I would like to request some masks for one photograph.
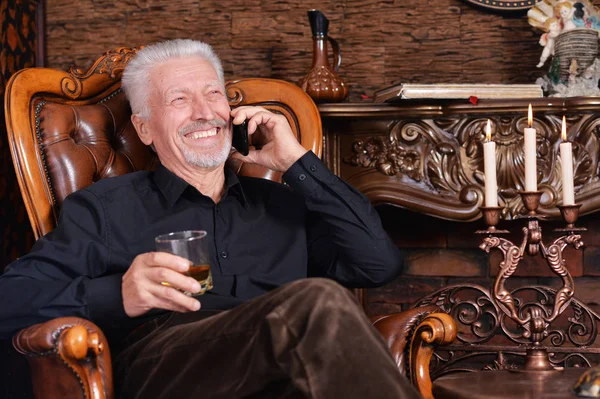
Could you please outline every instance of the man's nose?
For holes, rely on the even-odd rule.
[[[191,116],[193,120],[213,120],[215,117],[215,113],[210,103],[204,97],[200,96],[193,101],[192,106],[192,116]]]

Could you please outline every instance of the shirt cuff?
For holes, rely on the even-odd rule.
[[[106,326],[113,326],[118,324],[128,317],[125,312],[123,302],[121,287],[123,274],[117,274],[91,279],[86,281],[85,291],[88,315],[90,319],[101,327]]]
[[[318,181],[322,181],[326,180],[326,176],[331,173],[317,156],[312,151],[308,151],[289,168],[283,176],[284,181],[291,187],[296,190],[305,193],[309,193],[319,188]]]

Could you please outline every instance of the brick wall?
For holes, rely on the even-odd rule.
[[[531,28],[524,13],[496,13],[476,7],[462,0],[228,0],[219,1],[199,0],[121,0],[53,0],[47,2],[47,60],[49,66],[65,69],[73,65],[84,67],[106,50],[120,46],[137,46],[174,38],[192,38],[206,41],[215,47],[223,59],[227,78],[260,77],[273,77],[296,82],[309,71],[312,60],[312,39],[306,11],[312,8],[320,9],[330,20],[330,35],[340,43],[343,59],[339,73],[350,89],[349,101],[370,101],[362,97],[384,87],[400,83],[532,83],[542,74],[536,66],[543,48],[538,43],[540,34]]]
[[[482,220],[469,223],[461,223],[442,220],[395,207],[381,205],[378,209],[384,225],[390,236],[406,254],[403,274],[394,281],[381,288],[366,290],[367,312],[371,315],[388,313],[405,309],[417,300],[442,287],[453,284],[474,283],[491,289],[502,255],[498,249],[488,254],[478,248],[482,238],[474,232],[485,227]],[[589,228],[581,234],[585,245],[583,249],[575,250],[569,246],[564,253],[568,268],[575,281],[575,296],[596,311],[600,311],[600,296],[597,291],[600,286],[600,213],[581,217],[576,225]],[[525,256],[514,275],[507,282],[507,288],[537,284],[559,287],[562,281],[550,271],[545,260],[539,255],[535,257]],[[510,230],[511,234],[504,237],[519,245],[522,239],[521,228],[526,224],[518,221],[502,222],[498,227]],[[559,235],[552,228],[562,227],[560,223],[542,223],[544,242],[547,246]]]

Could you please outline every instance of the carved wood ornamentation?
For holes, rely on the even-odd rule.
[[[598,134],[600,108],[594,98],[578,98],[550,103],[544,99],[510,101],[506,100],[483,100],[476,106],[457,100],[437,103],[411,101],[395,104],[360,105],[324,105],[320,107],[328,141],[339,143],[339,158],[330,155],[327,159],[331,168],[341,173],[341,177],[363,192],[375,203],[389,203],[450,220],[468,221],[482,217],[479,208],[483,203],[484,182],[483,165],[483,145],[487,120],[491,119],[493,140],[497,143],[497,174],[500,204],[503,218],[510,219],[526,213],[517,191],[524,188],[523,129],[527,126],[526,107],[530,101],[534,108],[534,127],[537,131],[537,148],[538,188],[544,192],[538,212],[550,218],[558,218],[560,214],[556,206],[562,200],[562,189],[559,147],[562,114],[567,114],[568,140],[573,142],[574,177],[577,202],[583,202],[582,213],[590,213],[600,207],[598,174],[600,145]],[[328,145],[330,152],[334,150],[332,145]]]
[[[61,85],[63,94],[73,99],[77,99],[82,95],[84,83],[83,82],[95,74],[102,74],[106,75],[115,81],[119,81],[123,71],[128,62],[143,46],[138,48],[130,48],[122,47],[105,52],[101,57],[96,60],[92,66],[85,71],[79,68],[73,67],[68,71],[70,76],[62,78]]]
[[[432,380],[444,375],[459,371],[496,370],[506,370],[522,368],[529,340],[523,336],[522,329],[503,312],[495,303],[489,290],[474,283],[448,286],[434,292],[417,302],[414,307],[434,305],[438,306],[451,316],[456,323],[456,342],[437,348],[430,366]],[[600,316],[586,305],[574,298],[564,307],[564,312],[553,321],[538,347],[546,349],[550,355],[550,363],[557,367],[591,367],[600,363],[600,343],[598,339],[598,326]],[[538,309],[541,313],[550,312],[555,304],[557,290],[544,286],[525,286],[509,292],[526,309]]]

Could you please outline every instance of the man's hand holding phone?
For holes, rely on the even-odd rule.
[[[243,106],[231,110],[234,128],[246,121],[248,135],[252,136],[252,141],[258,149],[250,149],[247,156],[243,156],[238,148],[233,144],[239,152],[232,155],[236,159],[261,165],[273,170],[281,172],[286,172],[292,164],[293,164],[308,151],[299,143],[290,126],[285,116],[274,113],[262,107]]]

